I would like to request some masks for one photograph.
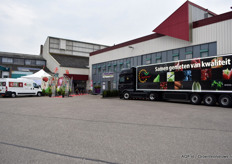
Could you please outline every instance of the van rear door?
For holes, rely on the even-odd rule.
[[[5,94],[6,90],[6,82],[4,81],[0,81],[0,94]]]

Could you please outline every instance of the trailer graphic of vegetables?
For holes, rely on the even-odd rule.
[[[192,91],[201,91],[201,86],[199,82],[195,82],[195,80],[192,85]]]
[[[174,82],[175,81],[175,77],[174,72],[167,72],[167,82]]]
[[[192,75],[191,70],[185,70],[184,72],[183,70],[184,76],[183,82],[184,81],[192,81]]]
[[[160,85],[160,89],[165,89],[163,90],[167,89],[167,82],[161,82]]]
[[[181,81],[175,81],[174,84],[174,89],[177,90],[181,89],[183,87]]]
[[[211,61],[212,63],[216,62],[216,63],[220,61],[221,61],[222,63],[223,59],[222,57],[215,57],[217,58],[213,58]],[[221,65],[215,65],[217,66],[212,66],[212,68],[221,68],[223,66]]]
[[[222,89],[223,85],[223,82],[214,80],[211,85],[211,86],[216,88],[216,90],[218,90]]]
[[[202,69],[201,72],[201,79],[202,81],[209,80],[210,80],[212,76],[211,69]]]
[[[223,78],[224,80],[228,80],[232,79],[232,68],[230,71],[227,67],[227,69],[223,70]]]
[[[160,82],[160,76],[159,73],[153,81],[154,82]]]

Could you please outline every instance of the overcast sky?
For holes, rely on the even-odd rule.
[[[0,9],[0,51],[31,54],[39,54],[40,49],[40,45],[44,44],[47,36],[51,36],[74,40],[96,43],[110,46],[140,37],[151,34],[153,30],[177,9],[187,0],[103,0],[1,0]],[[230,7],[232,6],[231,0],[192,0],[191,2],[195,3],[216,13],[216,14],[220,14],[231,11]]]

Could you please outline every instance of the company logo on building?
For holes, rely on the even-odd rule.
[[[150,73],[145,70],[147,69],[143,69],[139,71],[139,75],[138,76],[139,80],[141,83],[145,83],[147,80],[148,79],[152,76],[148,74]]]

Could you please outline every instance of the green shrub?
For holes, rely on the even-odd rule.
[[[48,92],[49,97],[51,97],[52,93],[52,91],[51,87],[49,87]]]
[[[102,96],[105,97],[115,97],[119,96],[119,94],[118,90],[104,90]]]
[[[46,92],[44,88],[42,91],[42,95],[45,96],[46,94]]]
[[[60,95],[61,95],[61,90],[58,90],[57,94]]]
[[[65,89],[66,88],[62,87],[60,89],[60,93],[64,98],[65,94]]]

